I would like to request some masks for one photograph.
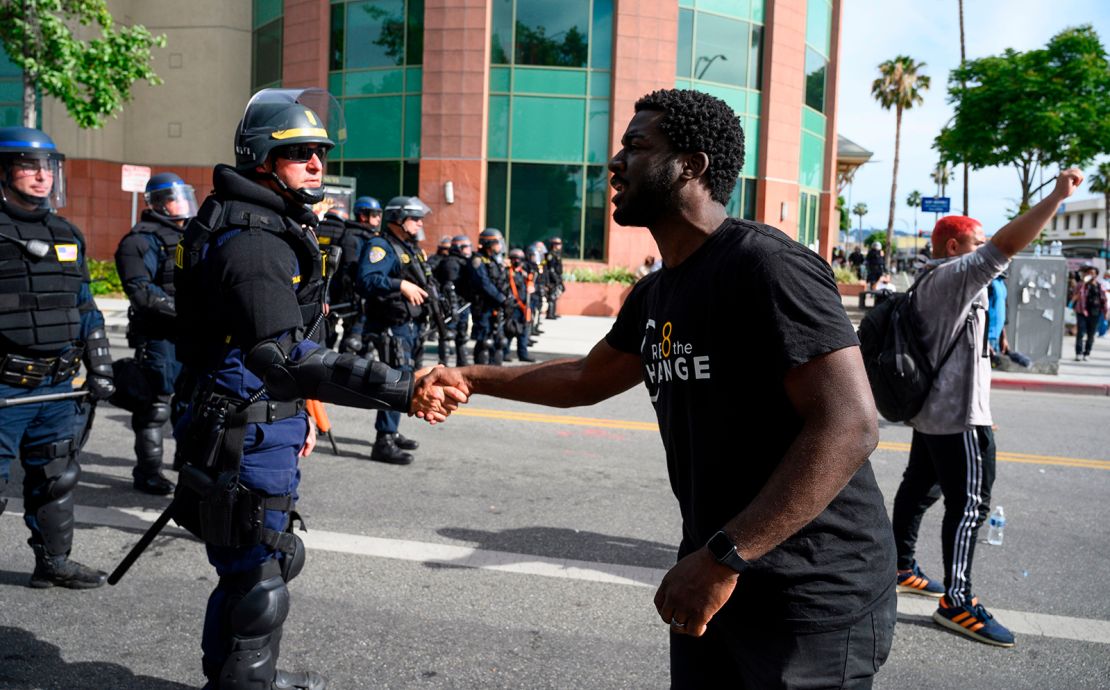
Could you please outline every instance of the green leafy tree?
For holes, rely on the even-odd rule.
[[[1002,55],[968,61],[951,73],[949,81],[949,99],[956,113],[934,142],[945,161],[966,161],[974,169],[997,166],[1015,166],[1021,190],[1018,212],[1023,213],[1029,209],[1038,173],[1044,166],[1086,165],[1099,154],[1110,151],[1110,62],[1096,32],[1089,25],[1064,30],[1052,38],[1045,48],[1021,53],[1008,48]]]
[[[135,81],[145,80],[154,85],[162,83],[150,66],[151,48],[165,46],[165,36],[154,36],[143,26],[120,27],[115,24],[104,0],[0,0],[0,40],[12,61],[24,70],[23,117],[25,126],[34,127],[36,123],[36,89],[61,101],[81,128],[99,128],[107,115],[115,115],[131,98],[130,90]],[[74,34],[74,27],[89,27],[95,24],[99,29],[99,36],[85,40]]]
[[[846,201],[843,195],[837,197],[837,208],[839,215],[839,228],[841,232],[846,232],[850,231],[850,222],[848,210],[846,207]]]
[[[896,114],[896,127],[894,157],[888,220],[886,231],[887,239],[886,246],[893,246],[893,240],[900,147],[900,139],[903,111],[923,103],[923,92],[930,87],[930,78],[921,72],[926,63],[920,63],[907,56],[900,55],[879,65],[880,77],[874,80],[871,91],[872,95],[885,110],[894,109]]]
[[[917,223],[917,213],[921,205],[922,195],[919,191],[914,190],[906,197],[906,205],[914,210],[914,222],[913,227],[915,234],[919,229]]]
[[[520,64],[562,66],[567,67],[586,67],[588,57],[588,43],[585,34],[577,27],[572,27],[565,32],[561,43],[554,40],[559,34],[547,37],[545,27],[541,26],[533,28],[518,21],[516,25],[516,62]]]
[[[1110,249],[1110,161],[1101,163],[1098,167],[1097,171],[1089,177],[1088,184],[1090,191],[1102,194],[1104,199],[1104,218],[1106,226],[1106,234],[1104,244],[1104,249]]]

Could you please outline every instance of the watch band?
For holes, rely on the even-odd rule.
[[[742,573],[750,567],[750,563],[739,555],[735,545],[727,534],[723,531],[719,531],[711,537],[706,546],[717,562],[733,570],[738,573]]]

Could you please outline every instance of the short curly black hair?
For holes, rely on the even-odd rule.
[[[635,111],[659,111],[664,113],[658,125],[679,153],[705,152],[710,161],[706,179],[712,199],[726,206],[735,186],[744,158],[744,133],[738,117],[728,104],[720,99],[697,90],[666,89],[654,91],[635,102]]]

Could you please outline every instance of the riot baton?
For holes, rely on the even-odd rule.
[[[116,585],[166,525],[171,518],[175,502],[171,501],[169,505],[116,567],[107,580],[109,585]]]
[[[56,401],[69,399],[80,398],[88,395],[90,391],[84,390],[77,390],[69,392],[56,393],[28,396],[0,399],[0,409],[22,405]]]

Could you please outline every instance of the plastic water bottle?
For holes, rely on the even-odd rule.
[[[992,545],[1002,545],[1003,543],[1005,521],[1004,511],[1002,506],[996,506],[989,517],[989,529],[987,541]]]
[[[1034,256],[1038,257],[1042,256],[1042,252],[1043,252],[1041,244],[1040,245],[1039,243],[1035,245],[1034,250]]]

